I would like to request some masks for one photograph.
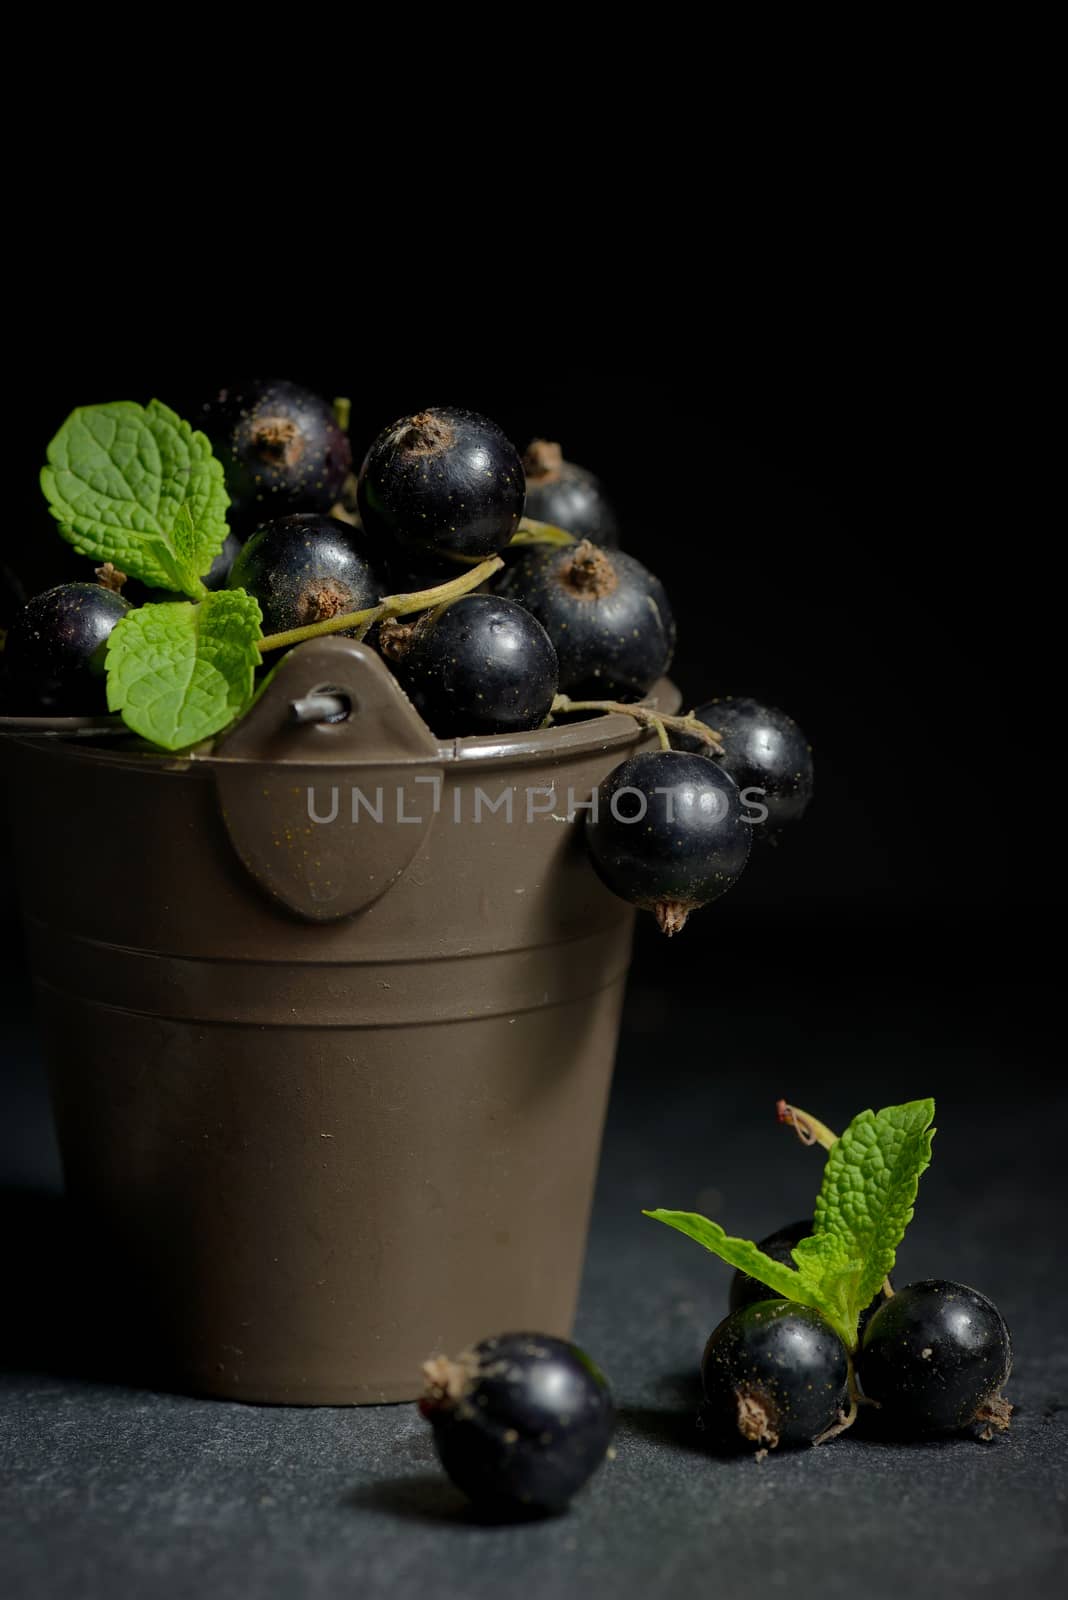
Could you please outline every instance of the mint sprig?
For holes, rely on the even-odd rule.
[[[926,1099],[859,1114],[831,1147],[814,1213],[814,1233],[792,1250],[796,1270],[771,1260],[753,1242],[728,1236],[720,1226],[694,1213],[654,1210],[643,1213],[688,1235],[724,1260],[768,1285],[774,1292],[817,1309],[829,1320],[851,1352],[856,1348],[859,1317],[893,1267],[897,1248],[911,1219],[920,1177],[930,1162],[935,1101]]]
[[[167,750],[179,750],[204,740],[228,725],[247,705],[252,693],[254,671],[260,660],[261,614],[257,601],[241,590],[210,592],[200,604],[181,602],[149,605],[126,614],[109,636],[106,662],[108,707],[120,712],[128,728]]]
[[[61,533],[81,554],[112,564],[152,587],[173,590],[201,600],[207,591],[201,580],[221,548],[227,533],[226,512],[229,502],[221,463],[213,457],[209,440],[160,402],[153,399],[146,408],[127,401],[78,408],[71,413],[49,445],[40,483]]]

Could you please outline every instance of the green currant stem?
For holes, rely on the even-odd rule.
[[[667,730],[695,735],[710,746],[712,754],[722,754],[720,735],[706,724],[697,720],[692,713],[681,716],[658,713],[640,705],[607,700],[572,700],[568,695],[556,695],[551,708],[552,715],[588,711],[622,714],[631,716],[643,726],[655,729],[663,749],[670,751],[671,747]]]
[[[575,535],[557,526],[524,517],[520,522],[517,531],[510,542],[511,546],[544,545],[563,547],[577,542]]]
[[[335,419],[340,430],[344,433],[348,434],[351,416],[351,400],[347,397],[335,397],[332,404]]]
[[[783,1098],[777,1102],[776,1109],[779,1122],[791,1126],[803,1144],[808,1145],[818,1144],[829,1151],[838,1141],[839,1136],[810,1114],[788,1104]],[[888,1276],[883,1282],[882,1291],[886,1298],[892,1297],[894,1292]]]
[[[523,518],[506,548],[540,545],[565,547],[578,542],[574,535],[556,526],[531,519]],[[460,565],[473,565],[484,558],[449,551],[439,551],[440,555],[447,560]]]
[[[264,637],[257,642],[261,653],[290,647],[306,640],[353,629],[361,639],[374,623],[386,619],[420,612],[460,597],[476,589],[504,565],[500,557],[492,557],[470,571],[448,582],[427,589],[385,596],[377,605],[358,611],[338,615],[322,621]]]

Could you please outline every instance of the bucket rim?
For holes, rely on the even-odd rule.
[[[551,727],[510,734],[466,736],[434,741],[434,748],[418,755],[396,755],[384,764],[382,756],[337,760],[337,767],[448,766],[503,765],[578,755],[593,749],[623,748],[649,736],[649,730],[624,713],[592,713]],[[250,754],[170,752],[141,744],[131,733],[120,747],[109,747],[106,741],[126,732],[120,716],[14,717],[0,714],[0,741],[74,753],[81,759],[90,758],[112,764],[123,764],[147,771],[188,771],[252,766],[307,765],[307,759],[295,751],[291,762],[276,756],[258,758]],[[665,676],[635,705],[673,715],[682,702],[677,686]]]

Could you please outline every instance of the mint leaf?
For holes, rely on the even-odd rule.
[[[111,632],[106,653],[108,709],[121,712],[127,727],[169,751],[185,748],[221,730],[243,710],[252,695],[254,670],[260,660],[261,614],[257,602],[241,590],[210,592],[200,604],[181,602],[149,605],[127,614]]]
[[[155,399],[145,408],[129,401],[79,408],[72,412],[48,447],[48,463],[41,471],[41,485],[63,536],[81,553],[116,566],[153,587],[175,590],[199,599],[207,592],[199,579],[210,567],[226,536],[227,497],[221,464],[213,458],[208,439]]]
[[[848,1324],[854,1344],[858,1319],[894,1266],[898,1246],[912,1217],[919,1179],[930,1163],[935,1101],[926,1099],[859,1114],[830,1149],[814,1214],[814,1236],[799,1243],[792,1253],[804,1282],[818,1293],[830,1319]]]
[[[804,1281],[800,1273],[772,1259],[750,1241],[727,1235],[722,1227],[699,1214],[658,1209],[647,1210],[642,1213],[687,1235],[730,1264],[763,1282],[778,1295],[822,1309],[820,1302]]]

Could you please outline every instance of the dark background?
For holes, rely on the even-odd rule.
[[[622,334],[605,347],[528,319],[526,376],[513,360],[351,337],[328,362],[268,344],[279,372],[353,399],[354,454],[393,417],[429,403],[465,403],[496,418],[520,447],[534,434],[562,440],[567,456],[597,470],[620,509],[624,546],[660,576],[675,606],[680,638],[673,674],[689,704],[723,693],[753,693],[789,710],[813,742],[818,787],[808,818],[780,848],[756,851],[740,884],[669,942],[642,918],[602,1168],[579,1331],[622,1389],[632,1461],[666,1475],[655,1516],[638,1494],[629,1513],[650,1530],[625,1567],[645,1593],[705,1592],[701,1572],[678,1573],[655,1532],[691,1508],[669,1537],[696,1539],[695,1460],[679,1433],[703,1336],[723,1312],[723,1282],[687,1241],[641,1234],[640,1205],[706,1208],[736,1232],[758,1237],[811,1204],[814,1159],[774,1128],[773,1101],[783,1094],[840,1127],[859,1109],[934,1093],[939,1104],[936,1154],[901,1261],[902,1276],[955,1275],[993,1295],[1014,1327],[1024,1387],[1014,1444],[990,1456],[870,1453],[847,1441],[789,1465],[797,1496],[757,1516],[739,1477],[715,1481],[735,1532],[709,1553],[729,1594],[797,1570],[792,1554],[805,1539],[824,1593],[888,1593],[917,1580],[920,1550],[942,1594],[988,1579],[1003,1593],[1030,1592],[1052,1570],[1049,1471],[1066,1378],[1054,1230],[1061,1203],[1060,1121],[1068,1108],[1058,1060],[1052,937],[1062,921],[1046,860],[1059,832],[1056,701],[1043,659],[1048,522],[1034,490],[1044,432],[1024,402],[1008,324],[981,318],[978,300],[905,301],[889,287],[830,322],[814,309],[789,339],[735,310],[641,344]],[[472,1560],[467,1592],[503,1592],[516,1575],[493,1565],[506,1547],[538,1577],[513,1592],[552,1595],[604,1575],[627,1544],[606,1486],[549,1541],[468,1545],[451,1577],[436,1564],[441,1521],[456,1517],[428,1474],[388,1485],[402,1448],[365,1412],[364,1500],[385,1540],[378,1581],[401,1592],[389,1537],[428,1541],[403,1573],[443,1594]],[[156,395],[181,408],[253,362],[210,363],[174,341],[123,363],[78,340],[45,377],[29,375],[8,442],[22,499],[5,548],[55,540],[34,481],[46,442],[73,404]],[[1,1121],[9,1233],[35,1242],[42,1213],[33,1196],[58,1182],[13,909],[7,909]],[[40,1251],[15,1249],[18,1313],[4,1333],[18,1366],[66,1375],[79,1366],[60,1314],[42,1319],[28,1305],[40,1292]],[[126,1529],[105,1519],[65,1523],[72,1574],[95,1537],[121,1576]],[[311,1471],[318,1445],[298,1428],[261,1411],[255,1424]],[[290,1553],[258,1580],[266,1594],[291,1556],[294,1575],[330,1557],[292,1554],[317,1515],[305,1489]],[[827,1493],[850,1495],[852,1537],[819,1532]],[[884,1508],[926,1475],[930,1495],[887,1535]],[[610,1552],[599,1566],[553,1565],[577,1526],[580,1549]],[[160,1536],[148,1511],[131,1547]],[[201,1484],[206,1506],[234,1463]],[[814,1478],[824,1454],[845,1476]],[[187,1420],[224,1415],[189,1403]],[[631,1593],[620,1570],[611,1592]]]

